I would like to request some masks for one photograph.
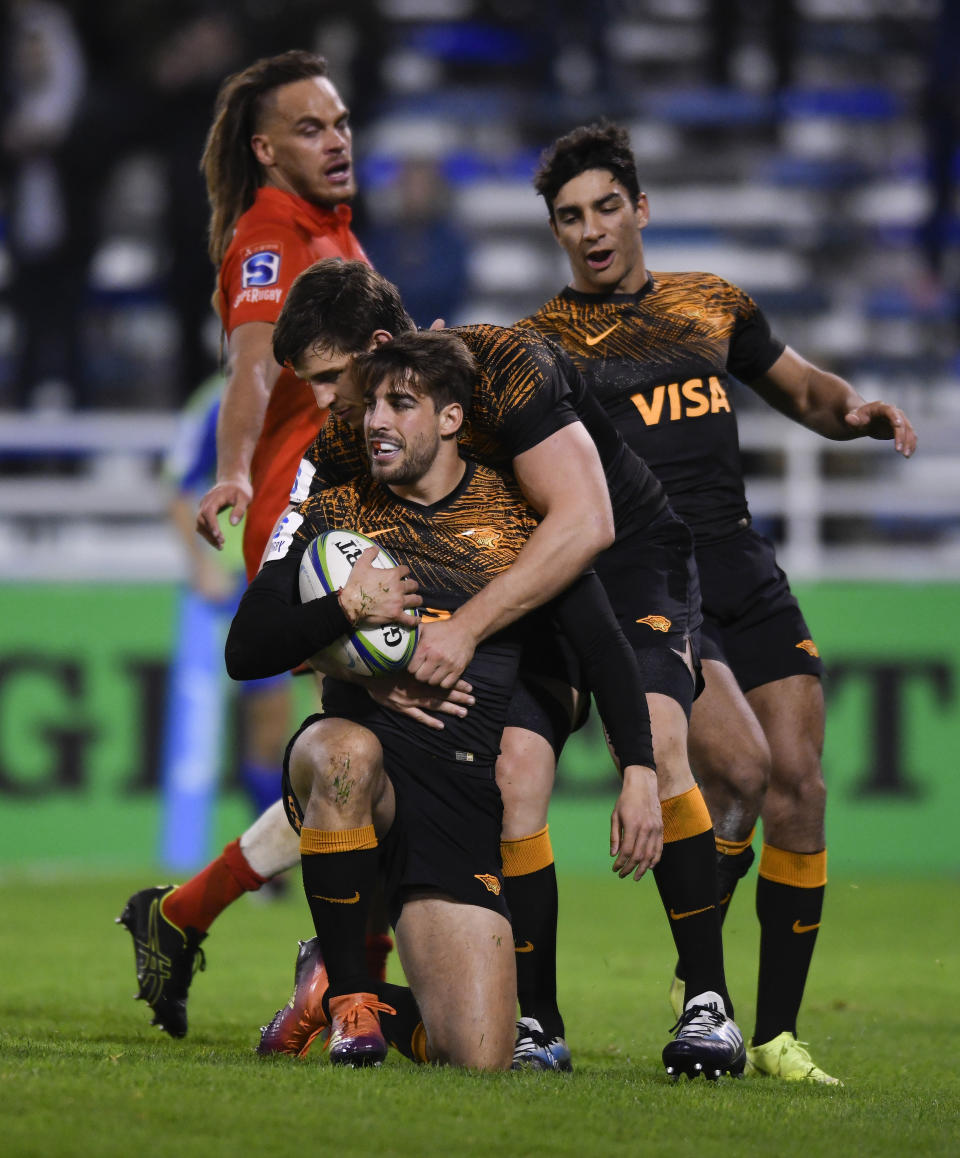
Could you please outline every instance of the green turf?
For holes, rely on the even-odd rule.
[[[833,882],[800,1030],[818,1062],[847,1083],[843,1089],[789,1085],[766,1079],[670,1084],[658,1060],[671,1021],[664,997],[672,959],[652,880],[638,885],[587,875],[562,878],[561,991],[577,1071],[570,1077],[537,1074],[480,1076],[417,1067],[393,1058],[381,1070],[340,1072],[321,1060],[258,1059],[252,1051],[258,1028],[289,995],[297,934],[306,935],[299,895],[266,907],[245,898],[223,917],[207,943],[209,970],[195,979],[190,1005],[191,1035],[179,1043],[148,1027],[149,1010],[129,1000],[134,986],[130,938],[111,922],[130,891],[151,881],[137,876],[35,880],[7,874],[0,883],[0,1149],[6,1156],[123,1155],[233,1156],[473,1155],[766,1155],[770,1158],[828,1155],[957,1155],[960,1151],[957,889],[948,881],[840,880]],[[751,1027],[756,938],[749,884],[735,900],[728,922],[728,972],[743,1029]]]

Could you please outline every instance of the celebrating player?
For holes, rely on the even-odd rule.
[[[692,708],[690,752],[716,827],[722,911],[754,858],[752,842],[757,815],[764,821],[756,901],[761,938],[756,1024],[747,1060],[759,1073],[836,1085],[796,1040],[798,1012],[820,922],[826,874],[825,790],[820,761],[825,732],[820,655],[769,542],[751,529],[740,464],[737,426],[728,384],[734,377],[746,383],[776,409],[829,439],[868,437],[893,440],[894,449],[907,457],[915,450],[916,436],[903,412],[886,402],[866,402],[848,383],[808,362],[772,335],[764,315],[745,293],[711,273],[652,273],[646,268],[642,234],[650,213],[625,131],[607,123],[573,130],[545,152],[534,185],[547,204],[550,226],[570,263],[572,283],[524,322],[563,346],[630,446],[653,468],[676,511],[694,532],[703,603],[703,672],[707,688]],[[683,1006],[683,963],[670,993],[676,1010]]]
[[[475,356],[479,371],[470,420],[462,439],[465,455],[512,470],[535,510],[556,489],[582,488],[585,480],[558,442],[558,435],[585,428],[600,452],[616,520],[617,543],[597,560],[597,568],[623,630],[635,650],[647,689],[664,831],[664,852],[654,874],[681,959],[691,972],[690,996],[663,1058],[669,1069],[711,1073],[742,1066],[742,1053],[724,978],[712,826],[686,757],[686,716],[694,695],[693,636],[699,624],[698,594],[689,532],[670,511],[660,485],[642,461],[630,452],[571,366],[533,335],[483,324],[454,330]],[[551,1069],[570,1067],[555,990],[556,880],[546,820],[556,758],[571,724],[548,690],[557,672],[541,661],[538,684],[527,679],[511,703],[496,774],[504,800],[504,883],[517,944],[525,950],[518,961],[521,1016],[516,1063]],[[362,397],[353,374],[354,356],[413,328],[395,286],[359,263],[321,262],[301,275],[289,295],[275,332],[274,353],[310,383],[319,406],[329,406],[334,416],[311,447],[298,475],[295,498],[353,478],[365,470],[363,444],[357,431],[362,417]],[[479,638],[549,597],[560,579],[572,581],[569,554],[558,551],[549,570],[523,573],[523,598],[516,597],[524,551],[515,563],[447,621],[426,624],[411,666],[431,680],[455,678]],[[616,857],[637,840],[637,817],[647,816],[651,782],[628,775],[614,811],[610,843]],[[484,598],[482,615],[500,616],[478,631],[470,608]],[[292,1023],[308,984],[305,976],[289,1008]],[[544,519],[527,545],[531,545],[549,520]],[[525,656],[525,675],[537,662]],[[613,868],[629,876],[620,859]]]
[[[323,714],[309,717],[287,748],[284,796],[290,821],[299,835],[303,880],[330,986],[318,992],[312,1034],[328,1029],[331,1061],[349,1065],[378,1064],[386,1054],[385,1034],[408,1057],[485,1069],[506,1069],[513,1063],[516,969],[500,859],[501,804],[493,770],[522,648],[518,624],[480,642],[465,672],[476,700],[468,714],[435,731],[404,714],[382,708],[357,685],[325,680]],[[339,636],[352,626],[335,595],[301,605],[297,574],[304,549],[327,528],[359,528],[416,572],[428,621],[444,621],[513,562],[538,521],[511,480],[460,456],[456,438],[473,398],[475,370],[472,356],[452,333],[409,333],[357,360],[352,370],[364,405],[363,431],[371,470],[350,484],[325,489],[292,510],[278,526],[263,568],[244,597],[227,642],[228,670],[238,679],[280,671],[305,659],[324,643],[324,622]],[[564,622],[605,691],[601,709],[626,772],[651,775],[650,735],[634,725],[640,675],[597,581],[591,576],[560,598],[566,603],[592,591],[598,604],[571,605]],[[369,897],[383,850],[399,952],[412,991],[370,980],[362,936]],[[642,872],[660,853],[657,840],[637,861]]]

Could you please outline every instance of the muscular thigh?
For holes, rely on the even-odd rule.
[[[819,776],[825,729],[825,713],[823,692],[820,679],[812,675],[795,675],[751,689],[746,697],[764,732],[771,752],[771,786],[798,777]]]
[[[761,792],[767,780],[770,757],[768,745],[762,728],[729,667],[720,661],[704,659],[702,665],[704,689],[694,704],[690,720],[689,749],[694,772],[701,781],[727,780],[735,775],[744,780],[755,780],[757,790]]]
[[[515,1029],[516,977],[514,945],[510,922],[501,914],[439,894],[418,893],[405,902],[396,927],[398,951],[406,977],[419,1006],[427,1034],[431,1059],[451,1064],[486,1069],[507,1069],[511,1063]]]

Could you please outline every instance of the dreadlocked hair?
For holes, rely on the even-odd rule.
[[[292,50],[275,56],[258,60],[242,71],[228,77],[221,86],[216,101],[214,119],[207,137],[200,165],[205,178],[211,211],[208,240],[208,251],[214,266],[219,266],[228,247],[236,221],[253,203],[261,181],[259,167],[250,144],[267,97],[277,88],[299,80],[328,76],[328,66],[325,57],[300,50]]]

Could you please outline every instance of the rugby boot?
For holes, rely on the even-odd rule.
[[[826,1073],[814,1063],[805,1047],[807,1043],[799,1042],[790,1031],[785,1031],[768,1042],[755,1046],[751,1043],[746,1052],[748,1073],[754,1073],[790,1081],[802,1081],[830,1085],[843,1086],[840,1080]]]
[[[130,897],[116,923],[124,925],[133,936],[138,986],[137,1000],[145,1000],[155,1014],[151,1024],[158,1026],[173,1037],[182,1039],[187,1033],[187,995],[194,973],[205,969],[205,957],[200,945],[207,935],[190,926],[181,929],[166,918],[162,910],[162,899],[176,887],[169,884],[143,890]]]
[[[379,1023],[378,1012],[384,1012],[395,1015],[395,1009],[379,1000],[376,994],[366,993],[354,993],[331,998],[329,1002],[331,1027],[328,1043],[330,1059],[333,1064],[352,1067],[379,1066],[386,1056],[388,1047]]]
[[[701,1074],[710,1080],[716,1080],[724,1072],[741,1077],[745,1064],[745,1050],[742,1036],[734,1021],[726,1016],[722,998],[714,991],[706,991],[689,1000],[682,1015],[672,1028],[676,1032],[674,1040],[663,1047],[662,1058],[668,1075],[677,1079],[682,1073],[693,1079]]]
[[[329,1033],[329,1021],[323,1009],[322,999],[328,987],[328,976],[320,951],[318,939],[314,937],[306,941],[300,941],[295,969],[294,991],[288,1003],[276,1013],[269,1024],[261,1027],[257,1054],[266,1055],[277,1053],[304,1057],[315,1039],[319,1036],[324,1044]]]
[[[538,1020],[528,1017],[523,1017],[516,1023],[517,1033],[511,1070],[532,1070],[562,1072],[572,1072],[573,1067],[569,1048],[562,1036],[548,1037]]]

